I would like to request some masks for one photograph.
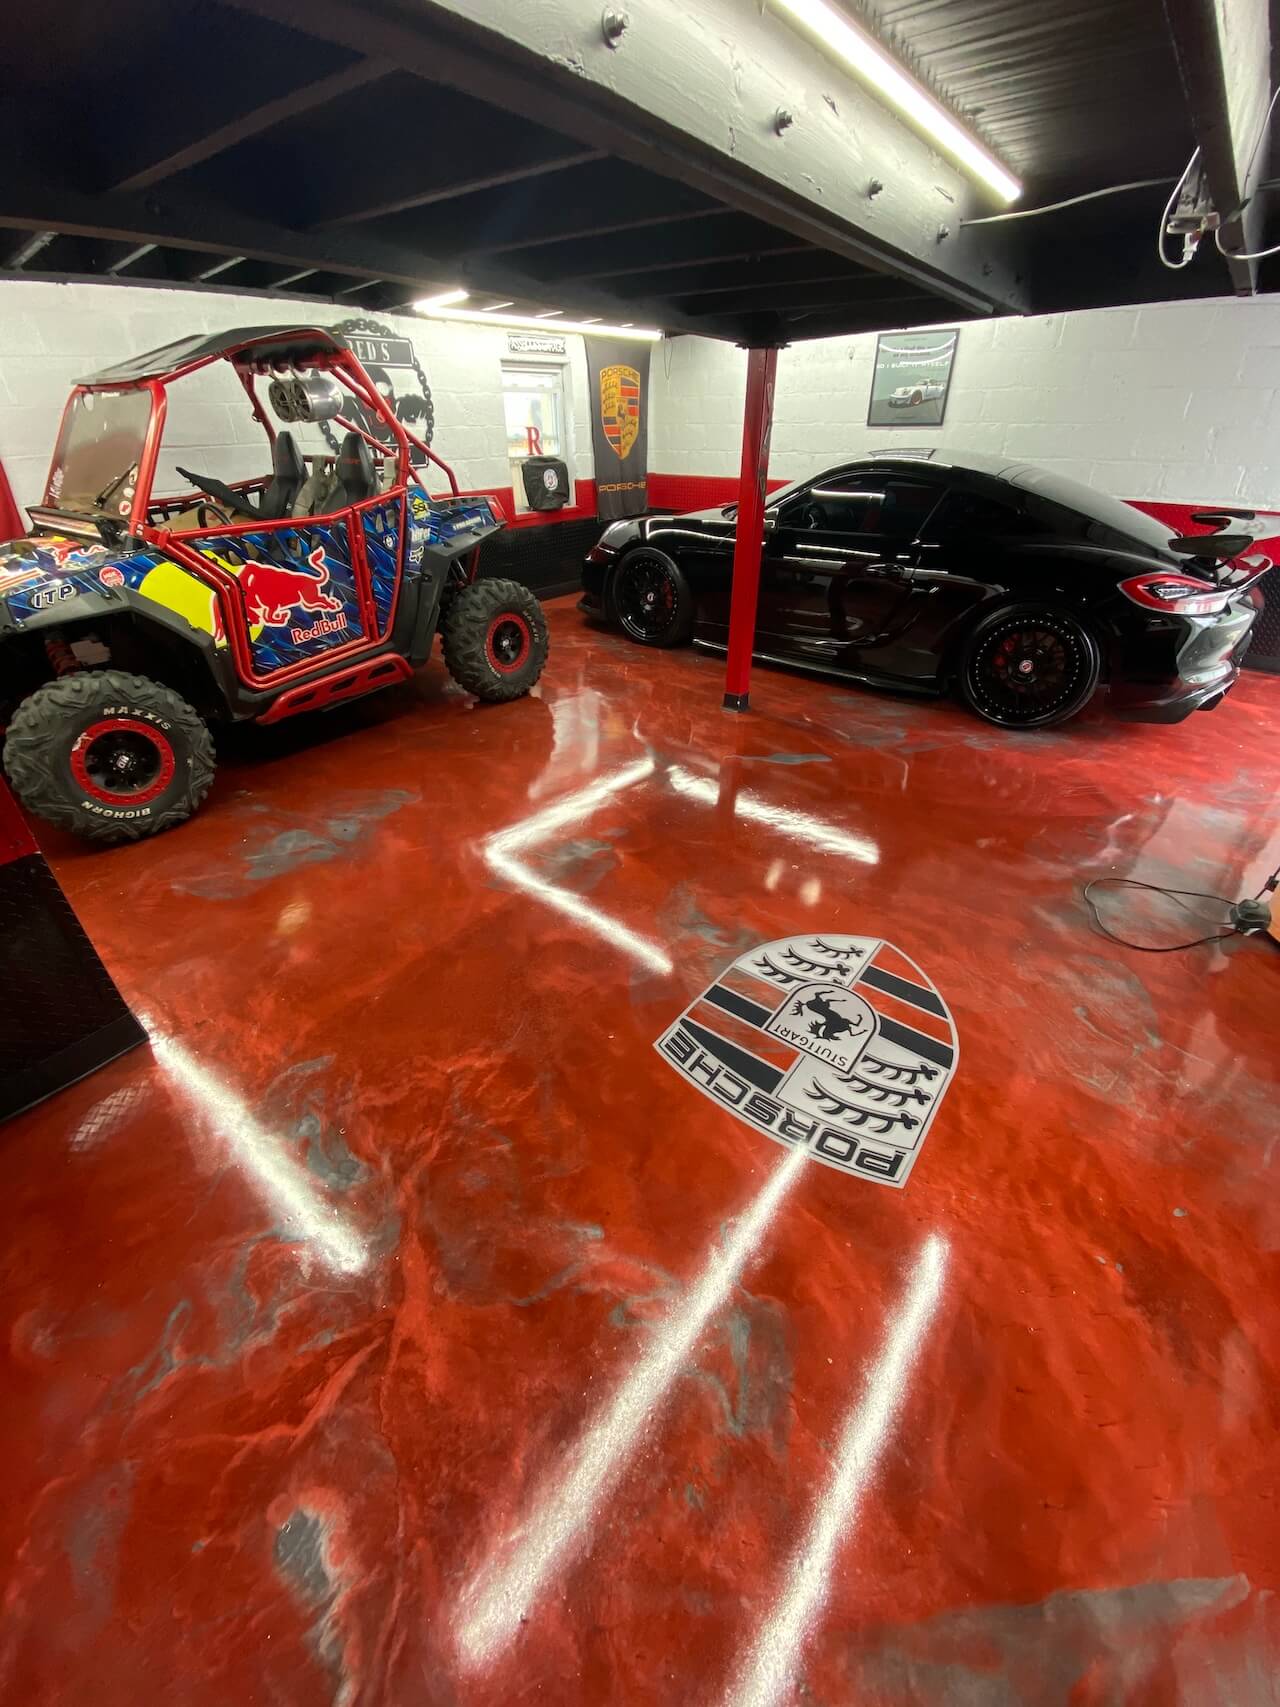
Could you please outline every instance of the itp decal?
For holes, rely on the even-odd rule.
[[[914,961],[883,939],[827,933],[766,942],[736,958],[660,1037],[654,1047],[685,1080],[736,1118],[788,1148],[805,1147],[813,1160],[848,1174],[901,1188],[905,1184],[953,1076],[959,1053],[954,1023],[939,992]]]

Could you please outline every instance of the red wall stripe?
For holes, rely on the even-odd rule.
[[[648,498],[651,509],[681,512],[722,506],[737,500],[737,477],[653,472],[648,475]],[[574,481],[574,501],[560,510],[516,514],[512,487],[465,490],[462,496],[496,499],[511,528],[545,527],[561,522],[585,520],[597,515],[595,480],[582,479]],[[1212,503],[1179,503],[1134,498],[1133,506],[1169,526],[1171,533],[1195,534],[1209,530],[1189,519],[1195,511],[1213,509]],[[1259,537],[1257,546],[1280,561],[1280,526],[1275,533]],[[1258,517],[1275,517],[1280,524],[1280,510],[1257,510]],[[788,482],[773,478],[767,482],[770,493]]]
[[[581,520],[596,516],[597,510],[595,484],[593,479],[574,480],[574,501],[558,510],[539,512],[516,513],[513,487],[470,489],[460,492],[462,497],[486,497],[496,501],[509,527],[520,528],[544,526],[566,521]]]
[[[738,493],[738,476],[715,476],[650,473],[647,481],[649,503],[652,508],[681,512],[721,506],[736,501]],[[780,479],[767,481],[767,489],[772,492],[789,483]]]

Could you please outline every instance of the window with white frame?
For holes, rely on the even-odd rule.
[[[528,510],[521,466],[528,457],[541,456],[556,457],[568,461],[565,366],[549,364],[540,366],[521,363],[504,363],[502,367],[503,396],[508,456],[517,511]]]

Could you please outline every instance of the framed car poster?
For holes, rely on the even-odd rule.
[[[867,426],[940,426],[943,422],[959,331],[954,329],[882,334],[878,338]]]

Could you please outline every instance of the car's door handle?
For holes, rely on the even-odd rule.
[[[882,578],[905,579],[909,578],[911,571],[907,565],[894,562],[882,562],[866,566],[861,572],[866,575]]]

